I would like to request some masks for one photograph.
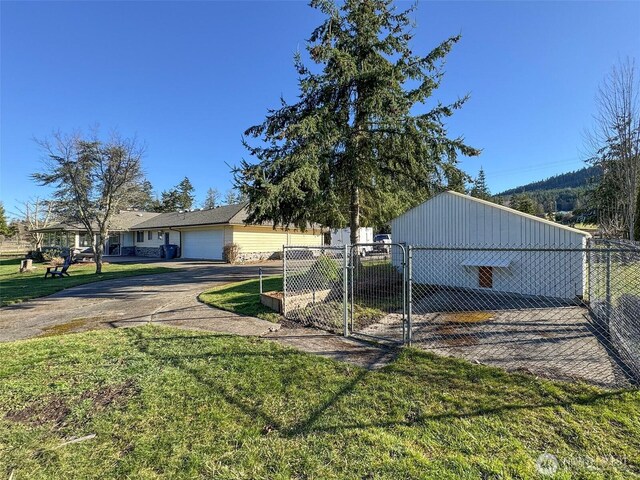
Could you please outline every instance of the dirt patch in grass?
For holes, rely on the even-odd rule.
[[[132,380],[128,380],[122,383],[105,386],[97,390],[89,391],[84,392],[81,396],[81,400],[91,400],[95,409],[98,410],[103,409],[113,404],[121,404],[138,393],[139,389]]]
[[[66,417],[70,414],[71,410],[66,401],[62,396],[52,395],[39,402],[25,406],[24,408],[16,410],[11,410],[5,415],[5,419],[16,423],[20,423],[32,426],[39,426],[47,424],[53,424],[57,427],[64,425]]]
[[[54,425],[55,429],[67,425],[67,418],[71,414],[73,405],[67,399],[59,395],[51,395],[38,401],[29,404],[20,409],[11,410],[4,415],[6,420],[31,426]],[[76,403],[90,400],[89,414],[101,411],[111,406],[122,405],[138,393],[139,389],[131,379],[121,383],[104,386],[95,390],[88,390],[81,394]]]

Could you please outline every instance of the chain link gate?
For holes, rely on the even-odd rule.
[[[406,249],[404,245],[375,243],[334,247],[285,246],[283,250],[283,308],[285,317],[302,325],[315,327],[346,336],[352,335],[403,344],[408,337],[406,293],[407,279],[407,266]],[[393,332],[380,335],[381,325],[389,325]]]
[[[305,326],[312,326],[335,333],[348,334],[348,295],[349,247],[331,247],[285,246],[283,250],[283,313],[286,318]]]
[[[405,245],[396,243],[360,243],[350,246],[349,272],[349,331],[351,335],[397,344],[406,343],[409,339],[410,329],[408,325],[407,296],[407,250]]]

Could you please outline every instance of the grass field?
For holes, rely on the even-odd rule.
[[[19,273],[20,259],[2,259],[0,263],[0,307],[34,298],[45,296],[73,286],[104,280],[130,276],[170,272],[176,270],[171,268],[153,266],[152,264],[137,264],[133,263],[113,264],[104,264],[102,274],[95,275],[95,264],[91,263],[83,264],[74,264],[68,269],[69,277],[59,278],[44,278],[47,264],[34,264],[35,270],[31,272]]]
[[[350,479],[469,478],[640,478],[640,393],[625,391],[608,391],[589,386],[545,381],[406,348],[394,363],[377,372],[287,349],[268,341],[157,327],[140,327],[59,336],[0,345],[0,478],[31,479],[82,478]],[[538,477],[535,460],[543,453],[555,454],[560,466],[555,476]]]
[[[259,284],[259,280],[249,280],[216,287],[200,294],[199,300],[213,307],[243,315],[253,316],[266,320],[276,322],[280,321],[280,315],[260,303]],[[282,280],[282,276],[275,276],[263,278],[263,292],[278,291],[282,291],[283,287]]]

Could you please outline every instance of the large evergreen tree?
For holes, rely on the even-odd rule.
[[[423,108],[440,84],[443,75],[442,62],[460,36],[450,37],[424,56],[413,54],[410,10],[398,13],[390,0],[346,0],[339,8],[328,0],[312,0],[310,5],[326,15],[326,20],[312,32],[307,48],[308,54],[317,67],[307,68],[298,53],[295,58],[300,90],[299,101],[290,105],[282,98],[280,108],[269,112],[264,122],[248,129],[245,135],[262,140],[256,147],[244,142],[251,155],[258,159],[256,165],[245,161],[234,170],[236,185],[250,200],[248,222],[273,221],[277,224],[293,224],[304,229],[312,221],[332,227],[351,226],[352,243],[361,224],[385,223],[404,209],[418,203],[450,183],[458,185],[464,177],[457,164],[458,154],[477,155],[479,151],[465,144],[463,138],[449,138],[443,121],[466,102],[467,96],[448,105],[439,103],[432,109]]]
[[[190,181],[188,177],[185,176],[183,180],[177,185],[176,189],[178,193],[179,209],[184,210],[188,210],[192,209],[195,199],[195,189]]]
[[[160,202],[154,197],[153,187],[150,181],[144,180],[139,186],[138,192],[133,197],[131,208],[146,211],[155,211],[159,209]]]

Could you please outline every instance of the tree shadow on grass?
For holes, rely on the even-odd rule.
[[[223,337],[222,335],[153,337],[146,337],[139,329],[127,329],[126,333],[139,351],[184,372],[240,410],[250,419],[259,419],[269,431],[277,431],[283,437],[298,437],[316,433],[334,433],[347,430],[424,426],[430,422],[448,421],[495,415],[522,410],[531,411],[548,408],[565,408],[590,405],[625,395],[633,390],[603,390],[587,385],[544,381],[528,375],[507,373],[495,368],[473,365],[463,361],[417,352],[406,353],[389,366],[375,372],[354,366],[355,373],[340,385],[335,392],[310,407],[303,419],[290,426],[271,415],[245,395],[207,377],[202,371],[189,365],[192,360],[212,358],[250,358],[261,357],[282,364],[281,359],[308,355],[291,349],[260,352],[235,351],[180,355],[165,355],[151,348],[154,342],[170,342]],[[334,420],[343,416],[333,416],[330,412],[344,399],[362,388],[364,394],[375,396],[380,388],[390,391],[401,382],[427,386],[425,393],[446,393],[456,396],[456,400],[444,405],[444,409],[439,412],[414,413],[407,411],[404,418],[380,419],[368,421],[351,421],[351,416],[347,415],[344,422],[327,426],[322,425],[324,419]],[[375,385],[372,376],[385,376],[379,380],[383,385]],[[411,364],[421,360],[421,364],[411,370]],[[380,414],[372,410],[368,419]],[[403,395],[402,388],[394,394]]]

